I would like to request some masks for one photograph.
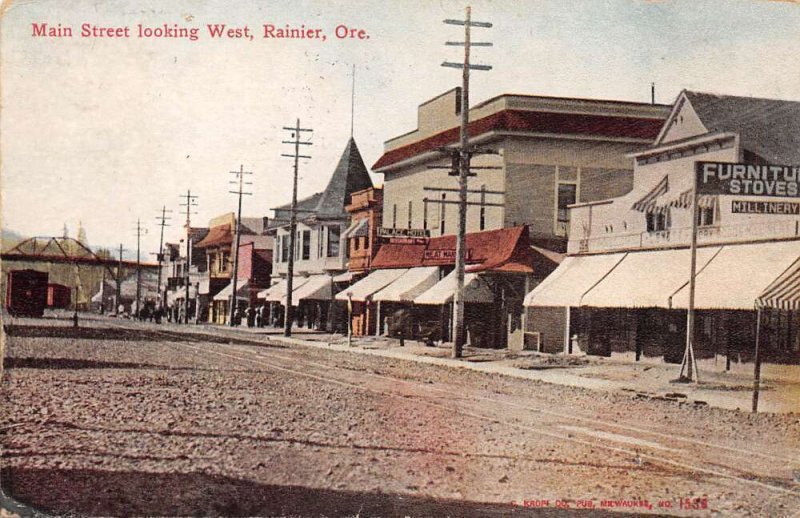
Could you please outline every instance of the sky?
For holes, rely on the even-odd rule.
[[[293,151],[280,143],[290,137],[282,128],[296,123],[313,130],[312,145],[302,149],[313,158],[300,162],[299,197],[323,190],[350,136],[352,71],[355,65],[354,137],[368,168],[380,157],[386,140],[416,128],[417,105],[461,83],[460,72],[439,64],[461,59],[459,47],[446,47],[443,42],[464,39],[461,28],[441,23],[446,18],[463,18],[465,3],[447,0],[343,1],[159,1],[19,0],[4,4],[0,26],[0,172],[2,227],[30,236],[59,236],[65,223],[73,237],[80,220],[91,244],[135,249],[137,217],[149,232],[141,238],[143,250],[157,251],[159,235],[156,218],[164,206],[173,213],[164,239],[177,242],[184,230],[179,197],[189,189],[198,196],[192,226],[206,226],[211,217],[236,210],[236,196],[229,193],[230,172],[244,167],[253,183],[243,203],[243,216],[271,216],[271,208],[291,201],[292,161],[279,155]],[[473,49],[473,62],[492,65],[492,71],[472,73],[470,98],[472,105],[505,92],[650,102],[650,82],[656,83],[656,102],[671,103],[682,89],[800,101],[800,4],[774,1],[476,0],[471,3],[474,20],[492,22],[492,29],[474,29],[473,40],[493,42],[494,46]],[[327,40],[264,38],[263,24],[321,29]],[[164,27],[198,28],[198,38],[138,38],[138,25],[148,28]],[[100,27],[130,27],[128,38],[81,37],[82,24]],[[248,26],[253,38],[211,39],[207,24],[225,24],[227,29]],[[33,36],[33,24],[73,28],[73,38]],[[335,28],[364,30],[364,38],[336,38]]]

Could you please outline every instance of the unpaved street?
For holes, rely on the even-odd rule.
[[[255,337],[230,338],[220,333],[187,333],[171,328],[113,320],[88,321],[75,331],[64,321],[26,320],[8,328],[0,426],[3,490],[18,501],[50,513],[92,515],[218,515],[503,516],[507,515],[616,512],[703,515],[714,513],[788,517],[800,507],[800,486],[795,478],[800,465],[800,427],[797,415],[755,415],[667,401],[639,400],[632,394],[602,393],[383,358],[277,344]]]

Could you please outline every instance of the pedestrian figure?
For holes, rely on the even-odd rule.
[[[249,305],[246,310],[246,323],[248,328],[252,328],[254,326],[255,320],[255,311],[253,307]]]

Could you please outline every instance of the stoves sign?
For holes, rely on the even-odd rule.
[[[393,239],[399,238],[400,239],[426,239],[430,237],[430,231],[427,229],[418,229],[396,228],[379,227],[377,230],[377,237]]]
[[[800,165],[758,165],[738,163],[696,162],[696,182],[698,194],[760,196],[769,197],[796,198],[800,197]],[[800,214],[800,201],[774,201],[732,200],[731,213],[744,214],[765,214],[796,215]]]

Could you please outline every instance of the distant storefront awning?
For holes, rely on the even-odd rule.
[[[280,281],[269,288],[258,293],[257,296],[258,299],[263,299],[268,302],[277,302],[285,305],[288,285],[287,279],[281,279]],[[292,289],[294,293],[309,280],[309,277],[301,277],[297,276],[293,278]],[[293,303],[295,300],[293,296]]]
[[[237,284],[237,300],[249,300],[249,288],[247,280],[240,280]],[[213,297],[213,300],[218,301],[225,301],[229,300],[233,291],[233,281],[229,284]]]
[[[368,218],[362,218],[352,223],[343,233],[342,238],[345,239],[356,237],[362,237],[368,235]]]
[[[671,308],[671,296],[689,283],[691,254],[689,248],[668,250],[631,252],[583,296],[579,305],[596,307],[637,308],[659,307]],[[720,250],[719,246],[698,248],[696,271],[701,272]]]
[[[453,271],[429,289],[414,299],[415,304],[439,305],[450,303],[453,299],[456,287],[456,272]],[[478,273],[466,273],[464,279],[464,301],[470,303],[492,303],[494,299],[492,291],[484,279]]]
[[[335,298],[341,301],[347,301],[349,293],[353,301],[362,302],[369,300],[373,294],[390,284],[407,271],[407,269],[401,268],[396,269],[383,269],[374,271],[342,292],[338,293]]]
[[[524,306],[556,307],[567,306],[579,306],[583,296],[605,276],[622,260],[626,254],[621,253],[587,256],[569,256],[547,277],[532,291],[524,298]]]
[[[331,300],[333,295],[332,290],[332,277],[329,275],[322,274],[310,276],[306,282],[296,289],[293,289],[293,305],[295,305],[301,300]]]
[[[730,245],[726,245],[696,277],[695,305],[697,309],[753,310],[760,295],[800,257],[800,240],[772,242]],[[673,308],[688,308],[689,289],[687,285],[673,297]]]
[[[353,272],[348,271],[338,275],[334,276],[332,280],[337,283],[347,283],[352,281],[357,274]]]
[[[756,301],[757,307],[766,307],[785,310],[800,310],[800,256],[787,270],[770,284],[760,295]]]
[[[436,284],[439,280],[439,267],[423,267],[411,268],[390,284],[374,294],[372,298],[374,301],[399,302],[411,302],[418,296]]]

